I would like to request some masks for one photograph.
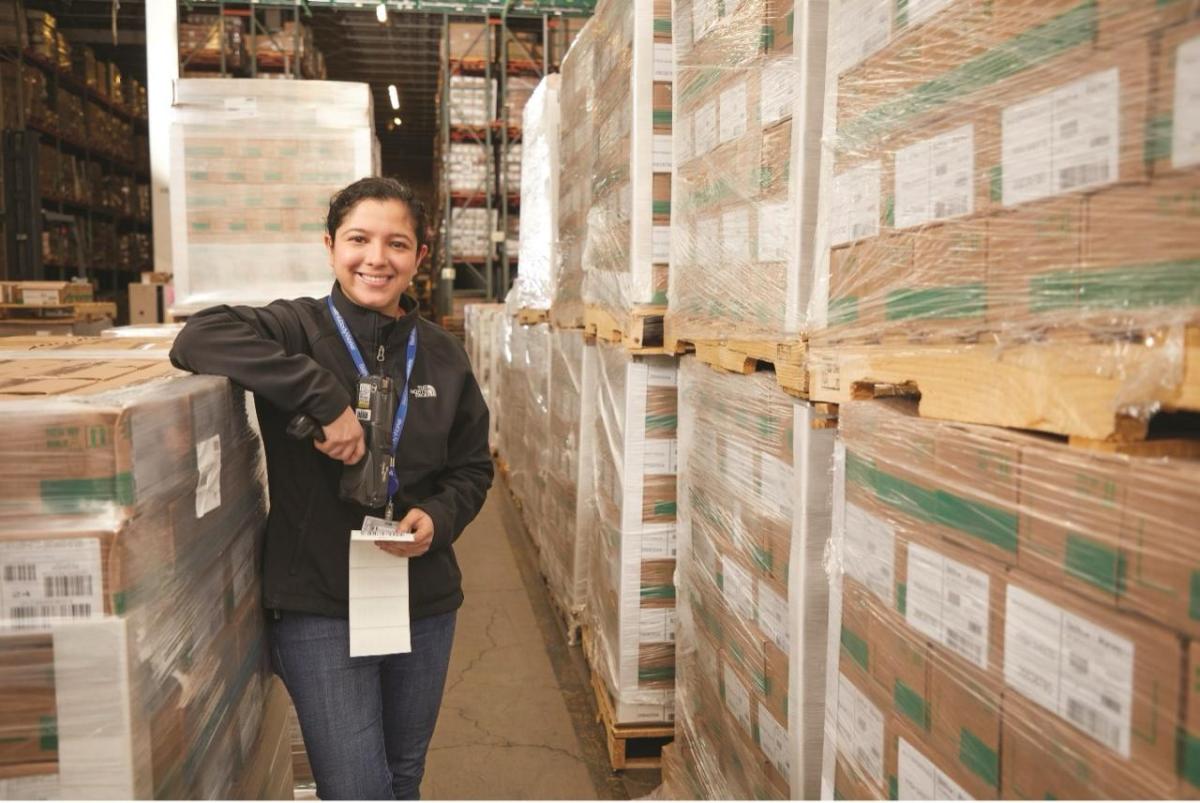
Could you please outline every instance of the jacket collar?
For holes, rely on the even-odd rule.
[[[381,343],[388,344],[396,338],[406,338],[419,316],[417,303],[407,292],[401,295],[400,302],[403,313],[398,319],[358,305],[346,296],[341,289],[339,284],[335,281],[330,294],[335,307],[345,320],[361,347],[365,345],[376,347]]]

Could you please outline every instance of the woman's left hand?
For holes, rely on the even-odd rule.
[[[374,542],[378,547],[387,553],[401,557],[418,557],[426,553],[430,548],[434,532],[434,527],[431,517],[425,512],[418,508],[412,508],[397,525],[397,532],[412,532],[415,539],[411,542],[400,542],[378,541]]]

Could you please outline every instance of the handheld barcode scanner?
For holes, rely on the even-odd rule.
[[[391,440],[396,404],[395,383],[389,376],[368,375],[359,380],[355,412],[364,430],[365,456],[357,463],[343,468],[339,491],[340,498],[370,508],[383,508],[389,501],[389,472],[392,466]],[[301,413],[293,417],[287,428],[287,435],[298,440],[324,440],[323,430],[312,417]]]

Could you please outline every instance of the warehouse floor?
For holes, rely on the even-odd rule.
[[[422,795],[427,799],[630,799],[650,794],[659,783],[658,771],[631,771],[615,774],[610,770],[601,728],[594,720],[595,708],[580,647],[568,647],[536,567],[536,558],[502,479],[498,478],[480,515],[459,540],[456,550],[463,573],[466,602],[460,613],[444,703],[429,755]]]

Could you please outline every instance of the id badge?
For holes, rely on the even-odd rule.
[[[363,422],[370,423],[372,418],[371,403],[375,388],[369,381],[364,380],[360,380],[357,389],[357,395],[355,412],[358,419]]]
[[[413,532],[398,530],[399,522],[387,520],[382,518],[371,516],[365,516],[360,530],[352,531],[352,540],[403,542],[413,542],[416,536]]]

